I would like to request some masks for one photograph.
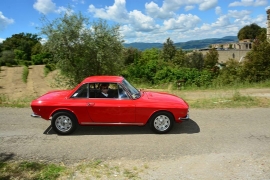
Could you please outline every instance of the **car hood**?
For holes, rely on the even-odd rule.
[[[147,95],[148,99],[154,100],[157,101],[170,102],[179,103],[177,102],[187,104],[184,100],[175,95],[163,92],[155,92],[149,91],[145,91],[143,92]]]
[[[50,91],[45,94],[37,99],[38,100],[48,100],[53,99],[53,100],[66,98],[70,94],[72,90],[58,90],[56,91]]]

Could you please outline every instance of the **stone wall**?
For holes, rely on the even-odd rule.
[[[243,61],[245,56],[246,56],[247,52],[251,51],[249,50],[218,50],[219,56],[219,62],[221,63],[225,63],[230,59],[234,59],[238,61]],[[201,51],[203,54],[204,55],[209,51]]]

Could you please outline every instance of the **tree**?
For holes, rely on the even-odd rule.
[[[239,82],[243,82],[244,79],[242,79],[241,74],[242,70],[242,66],[239,62],[234,59],[230,59],[226,62],[226,66],[221,70],[220,71],[218,78],[215,81],[216,84],[219,85],[226,85],[233,84]]]
[[[176,50],[176,51],[175,55],[172,60],[174,65],[178,67],[187,67],[186,57],[186,53],[181,49],[180,49]]]
[[[200,72],[203,68],[204,61],[203,54],[200,52],[195,52],[197,51],[190,53],[192,54],[187,55],[187,66],[190,68],[195,68],[199,70]]]
[[[164,44],[163,42],[163,57],[166,62],[167,60],[167,62],[172,60],[175,55],[176,51],[176,47],[175,47],[173,42],[169,37]]]
[[[3,41],[2,46],[2,50],[6,50],[11,51],[18,50],[25,55],[21,56],[22,60],[30,60],[31,58],[32,53],[32,49],[36,44],[40,44],[40,42],[41,38],[37,36],[39,35],[28,33],[18,33],[20,34],[15,34]]]
[[[15,65],[18,63],[15,61],[15,56],[13,51],[7,50],[3,51],[2,50],[0,61],[0,65],[4,65],[8,66]]]
[[[219,55],[216,49],[213,48],[209,50],[206,54],[204,60],[204,67],[208,69],[210,69],[214,67],[218,62]]]
[[[67,13],[51,22],[44,17],[42,18],[43,26],[41,29],[41,33],[47,36],[47,41],[44,46],[45,50],[49,52],[63,75],[69,79],[68,85],[73,86],[82,81],[85,77],[93,75],[101,75],[105,74],[110,75],[114,75],[120,73],[122,63],[122,40],[119,31],[119,26],[109,26],[106,21],[100,20],[91,24],[88,18],[84,17],[81,13]]]
[[[239,30],[238,35],[237,35],[239,40],[248,39],[256,39],[256,38],[260,33],[261,27],[254,23],[253,24],[244,26],[244,27]]]
[[[133,63],[141,56],[141,52],[137,49],[132,47],[131,47],[124,49],[123,55],[124,61],[124,63],[125,65],[129,65]]]
[[[241,74],[241,76],[250,82],[258,82],[263,81],[269,79],[270,75],[270,59],[269,61],[270,53],[270,43],[266,41],[258,43],[254,43],[254,45],[252,51],[248,53],[245,59],[243,66],[243,70]]]

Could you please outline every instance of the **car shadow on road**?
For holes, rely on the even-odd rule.
[[[78,126],[78,127],[75,132],[72,133],[71,136],[84,135],[114,135],[135,134],[153,134],[149,126],[149,124],[144,125],[146,126]],[[189,134],[198,133],[200,132],[200,128],[196,122],[190,119],[191,120],[181,123],[175,123],[173,129],[167,134]],[[57,134],[52,128],[50,125],[44,132],[43,134],[50,135]]]

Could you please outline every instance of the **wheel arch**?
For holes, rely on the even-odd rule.
[[[152,117],[159,113],[164,112],[169,113],[173,118],[173,119],[175,123],[175,118],[172,112],[171,112],[167,110],[159,110],[157,111],[156,111],[153,113],[152,114],[148,119],[147,122],[148,124],[150,122]]]
[[[53,111],[50,116],[52,118],[56,113],[61,112],[65,112],[69,113],[74,116],[75,120],[76,118],[77,124],[78,122],[79,124],[78,119],[76,115],[72,110],[68,109],[57,109]]]

